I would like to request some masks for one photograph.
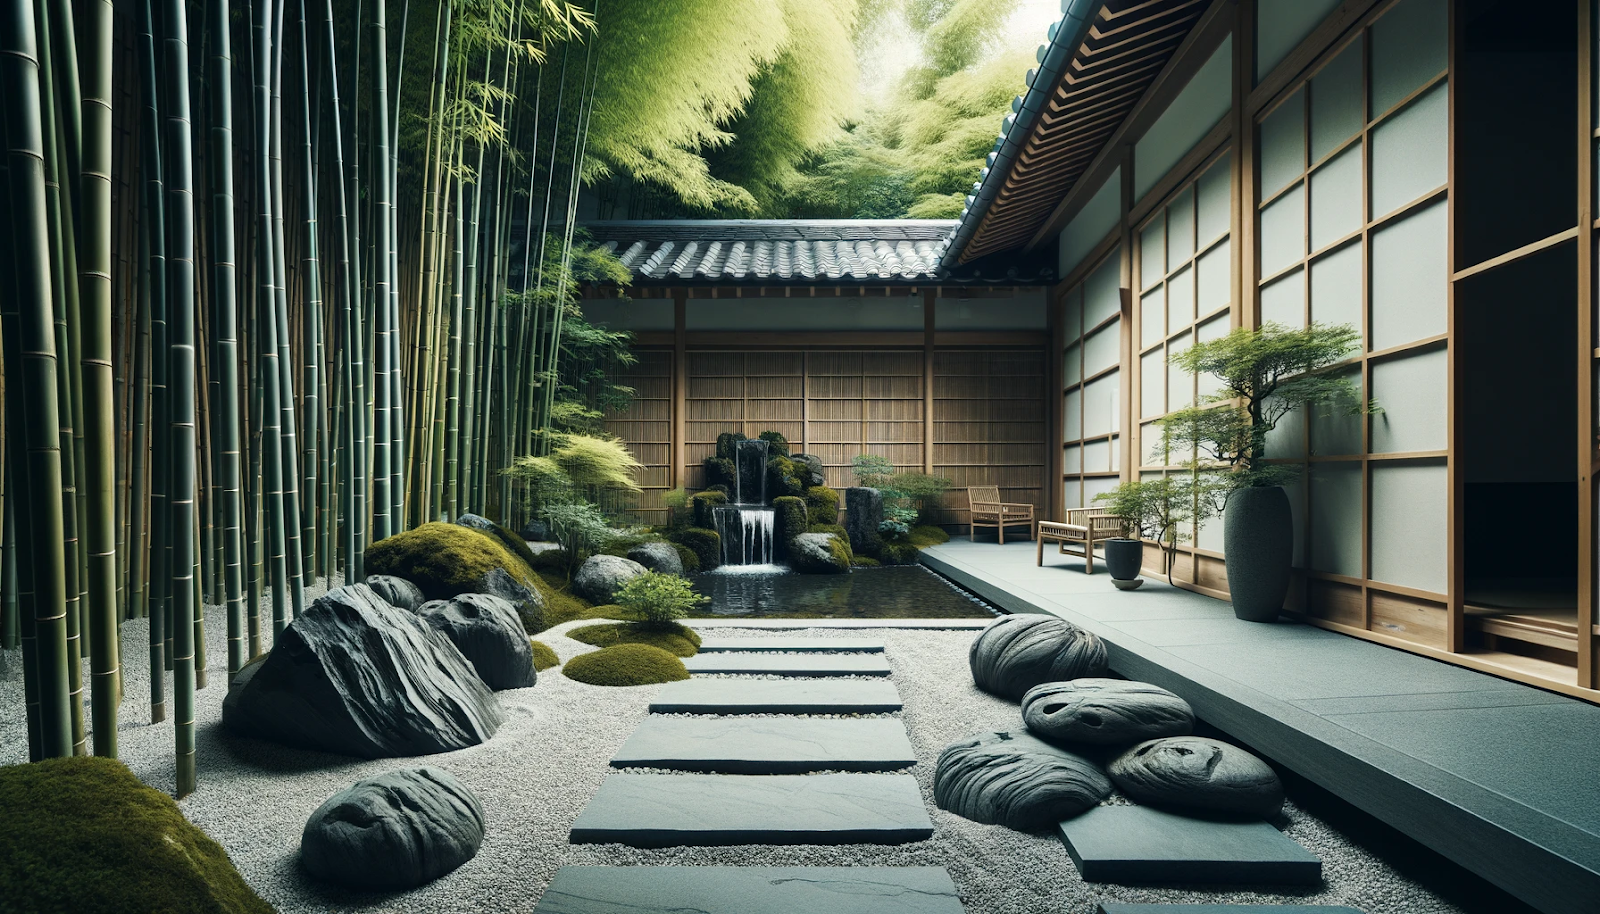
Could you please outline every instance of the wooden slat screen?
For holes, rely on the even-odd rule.
[[[934,473],[950,479],[956,488],[946,500],[945,524],[967,524],[965,486],[999,485],[1004,502],[1033,503],[1042,517],[1047,505],[1044,483],[1046,418],[1043,405],[1045,362],[1042,353],[1026,351],[936,351],[934,358]]]
[[[664,524],[667,518],[661,495],[672,487],[671,461],[672,433],[672,352],[663,350],[636,350],[637,363],[623,370],[616,383],[635,388],[634,399],[627,410],[609,417],[605,424],[606,430],[626,441],[635,456],[646,468],[639,473],[639,483],[644,490],[631,513],[641,523]]]

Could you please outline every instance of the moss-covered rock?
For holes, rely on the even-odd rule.
[[[676,542],[695,553],[700,571],[708,571],[720,566],[722,545],[720,535],[713,529],[701,527],[690,527],[676,533]]]
[[[648,626],[635,623],[617,623],[582,627],[566,633],[568,638],[599,647],[609,647],[621,644],[646,644],[661,648],[681,657],[690,657],[696,654],[701,643],[700,637],[691,629],[675,623],[665,626]]]
[[[504,569],[514,580],[530,588],[535,588],[535,574],[526,561],[518,556],[497,537],[465,526],[435,522],[381,540],[368,548],[365,559],[367,573],[395,575],[415,583],[428,599],[446,599],[467,592],[477,592],[480,580],[495,568]]]
[[[673,542],[669,544],[677,553],[683,568],[683,574],[692,574],[700,570],[700,562],[698,554],[693,550],[681,543]]]
[[[560,662],[559,658],[552,648],[540,641],[530,640],[533,659],[535,670],[541,672],[559,666]]]
[[[940,527],[929,525],[913,527],[906,541],[919,548],[924,548],[945,543],[950,540],[950,534]]]
[[[705,472],[705,478],[709,488],[717,488],[726,491],[731,490],[735,484],[735,475],[737,471],[737,464],[733,458],[709,457],[702,462]]]
[[[773,500],[772,504],[775,512],[775,545],[779,558],[787,557],[789,542],[796,536],[807,531],[808,523],[806,507],[802,498],[790,496],[783,496]]]
[[[758,438],[769,443],[769,453],[786,457],[790,456],[790,444],[785,435],[776,431],[769,430],[759,433]]]
[[[738,442],[747,440],[744,434],[736,432],[725,432],[718,435],[716,442],[715,458],[724,459],[732,461],[736,459],[737,455]]]
[[[877,559],[867,556],[857,554],[852,557],[852,566],[859,568],[864,567],[868,568],[879,567],[881,563]]]
[[[694,526],[703,529],[715,529],[715,509],[728,504],[728,497],[725,492],[713,491],[709,490],[698,493],[691,497],[690,502],[693,510]]]
[[[796,572],[816,574],[839,574],[850,572],[852,558],[848,544],[843,538],[830,532],[808,532],[796,536],[790,543],[790,564]]]
[[[833,525],[838,523],[840,497],[838,491],[821,485],[807,488],[804,495],[808,508],[810,524],[818,524]]]
[[[573,658],[564,665],[563,672],[568,678],[589,684],[604,686],[635,686],[685,680],[690,676],[681,659],[668,651],[648,644],[628,643],[605,648]]]
[[[24,912],[105,912],[109,914],[270,914],[274,910],[245,883],[221,846],[185,819],[172,798],[143,784],[120,762],[106,758],[77,756],[0,769],[0,887],[0,910]]]
[[[566,551],[561,549],[546,549],[533,554],[533,559],[529,567],[538,573],[548,572],[564,574],[568,563],[568,557]]]
[[[767,459],[767,492],[769,497],[782,496],[798,496],[804,491],[806,479],[810,474],[803,464],[798,464],[786,457],[777,456]]]
[[[894,542],[884,542],[879,551],[878,557],[882,565],[911,565],[917,563],[920,550],[913,544],[907,541],[898,541]]]

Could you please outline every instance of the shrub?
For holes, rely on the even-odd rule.
[[[695,526],[706,529],[713,529],[715,525],[714,514],[715,508],[728,504],[728,497],[725,492],[707,491],[695,494],[691,499],[694,509],[693,513]]]
[[[686,490],[680,487],[669,491],[663,494],[662,501],[668,512],[668,527],[672,529],[681,528],[689,523],[689,496]]]
[[[721,564],[721,537],[715,530],[701,527],[689,527],[676,534],[676,542],[695,553],[700,570],[713,570]]]
[[[707,488],[714,488],[721,487],[725,493],[734,485],[737,471],[735,462],[733,458],[718,457],[707,457],[703,463],[706,473],[706,479],[711,485]]]
[[[551,647],[539,641],[530,640],[534,667],[536,671],[540,672],[560,665],[560,661],[558,656]]]
[[[808,509],[810,523],[831,525],[837,523],[839,515],[839,492],[826,486],[813,486],[806,489],[804,495]]]
[[[736,458],[738,442],[746,440],[746,436],[741,433],[733,432],[727,432],[717,435],[715,457],[731,461]]]
[[[98,757],[74,757],[0,768],[0,797],[4,798],[4,815],[0,815],[0,910],[186,914],[270,914],[274,910],[246,884],[220,845],[187,820],[171,797],[142,783],[120,761]]]
[[[680,543],[674,542],[670,544],[676,552],[686,574],[691,574],[700,570],[699,556],[691,549]]]
[[[617,591],[614,598],[618,606],[638,613],[645,624],[659,627],[670,625],[677,619],[687,616],[696,607],[710,601],[696,591],[687,579],[677,575],[647,572],[629,579]]]
[[[534,511],[542,512],[550,505],[578,500],[601,501],[608,495],[638,494],[641,490],[635,478],[643,467],[621,440],[607,436],[570,433],[557,433],[552,436],[552,450],[549,456],[517,457],[505,474],[523,484],[525,496]]]
[[[381,540],[368,548],[365,559],[367,573],[395,575],[415,583],[428,599],[444,599],[475,590],[479,579],[496,567],[505,569],[512,577],[530,588],[536,586],[533,570],[498,538],[487,533],[455,524],[433,522]]]
[[[852,459],[852,471],[859,485],[883,490],[891,485],[889,481],[894,474],[894,464],[886,457],[880,455],[862,454]]]
[[[884,565],[909,565],[917,563],[920,550],[914,545],[909,542],[890,542],[883,544],[879,552],[879,560]]]
[[[568,579],[581,561],[608,545],[614,534],[601,510],[591,503],[546,505],[543,516],[550,529],[551,538],[560,545],[567,558],[566,572]]]
[[[776,545],[780,552],[786,552],[788,543],[794,536],[807,531],[808,519],[805,501],[799,497],[783,496],[774,499],[772,503],[775,513],[775,533]]]
[[[675,623],[669,623],[669,627],[659,628],[630,623],[615,623],[582,627],[567,633],[567,637],[585,644],[601,647],[609,647],[621,644],[646,644],[661,648],[679,657],[691,657],[697,653],[701,640],[696,632]]]
[[[759,439],[769,442],[769,453],[778,456],[789,457],[791,452],[788,439],[781,433],[771,430],[762,432],[758,435]]]
[[[661,648],[646,644],[632,643],[608,647],[570,659],[562,669],[567,678],[593,685],[625,687],[685,680],[689,678],[689,672],[678,657]]]
[[[894,475],[890,481],[890,488],[905,502],[905,506],[917,512],[915,520],[925,523],[932,518],[941,498],[951,488],[951,481],[947,478],[916,472],[903,472]]]

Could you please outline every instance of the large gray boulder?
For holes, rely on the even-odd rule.
[[[807,484],[811,486],[819,486],[825,484],[825,467],[821,458],[815,455],[801,453],[791,455],[791,460],[804,464],[809,472]]]
[[[491,534],[492,536],[497,525],[485,517],[469,512],[461,515],[455,520],[456,524]]]
[[[583,562],[573,579],[573,589],[577,595],[595,605],[613,604],[615,594],[627,581],[647,572],[646,568],[634,560],[616,556],[600,554],[591,556]]]
[[[419,887],[454,870],[477,854],[484,837],[485,821],[480,803],[458,779],[443,770],[427,767],[387,772],[333,795],[312,814],[303,831],[300,855],[303,867],[314,877],[347,888],[394,891]]]
[[[411,582],[397,576],[376,574],[367,576],[365,583],[380,598],[394,607],[409,611],[415,611],[426,600],[421,589]]]
[[[534,666],[529,636],[511,603],[497,596],[468,593],[447,600],[425,602],[418,615],[435,630],[446,636],[470,662],[484,683],[494,690],[533,687],[537,677]]]
[[[511,604],[526,631],[530,633],[541,631],[545,628],[544,613],[545,608],[542,596],[536,591],[525,586],[504,569],[497,567],[487,572],[474,583],[475,592],[500,598]]]
[[[682,559],[674,548],[666,543],[653,542],[640,544],[629,549],[627,558],[639,564],[648,570],[664,574],[683,575],[684,571]]]
[[[1107,667],[1106,649],[1099,637],[1064,620],[1044,614],[1012,614],[1000,618],[979,633],[969,649],[969,664],[976,685],[986,692],[1018,702],[1030,688],[1043,683],[1101,676]]]
[[[540,520],[532,519],[523,524],[520,534],[526,542],[541,542],[549,539],[549,529],[547,524]]]
[[[880,526],[883,520],[883,498],[879,489],[868,487],[850,487],[845,490],[845,528],[853,550],[867,554],[875,554],[881,543]]]
[[[1033,687],[1023,696],[1021,708],[1024,721],[1031,732],[1048,740],[1099,745],[1127,745],[1145,740],[1191,734],[1194,724],[1194,712],[1186,701],[1169,691],[1151,684],[1114,679],[1086,678],[1063,682],[1050,682]]]
[[[223,723],[236,733],[299,747],[367,758],[428,755],[479,745],[493,735],[505,717],[495,697],[455,645],[411,613],[388,605],[364,584],[338,588],[312,603],[281,635],[272,651],[262,660],[246,666],[233,681],[223,705]]]
[[[1021,831],[1045,828],[1081,813],[1106,799],[1112,791],[1111,783],[1097,765],[1087,759],[1023,733],[996,732],[978,735],[951,744],[940,753],[934,778],[934,796],[937,806],[977,822],[1004,825]]]
[[[831,574],[850,573],[850,561],[843,545],[834,533],[802,533],[793,538],[789,548],[789,558],[792,569],[802,573]]]
[[[1280,779],[1269,765],[1245,750],[1220,741],[1196,736],[1184,736],[1152,740],[1139,744],[1112,761],[1109,769],[1113,782],[1126,796],[1142,804],[1271,818],[1279,813],[1285,796]]]

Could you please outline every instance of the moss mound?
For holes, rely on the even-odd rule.
[[[501,567],[527,587],[537,588],[536,577],[529,565],[496,536],[456,524],[433,522],[384,539],[368,548],[365,561],[367,574],[393,574],[414,582],[428,599],[443,599],[474,590],[479,579],[495,567]]]
[[[925,525],[914,527],[910,532],[906,541],[919,548],[924,548],[949,542],[951,536],[944,530],[938,526]]]
[[[534,667],[536,671],[542,671],[559,666],[560,662],[558,655],[547,644],[534,640],[530,640]]]
[[[274,910],[243,881],[221,846],[185,819],[172,798],[141,783],[120,761],[82,756],[0,768],[0,797],[4,797],[0,828],[0,911],[48,911],[186,914],[269,914]]]
[[[700,563],[698,554],[688,547],[680,543],[672,542],[671,545],[679,557],[681,563],[686,574],[692,574],[700,570]]]
[[[710,489],[695,494],[690,499],[695,527],[711,530],[715,525],[715,509],[728,504],[729,499],[725,491],[718,491]]]
[[[871,557],[857,554],[853,556],[852,567],[879,567],[881,563],[876,559]]]
[[[806,489],[804,496],[808,507],[809,519],[812,524],[834,525],[838,523],[840,495],[838,491],[826,486],[813,486]]]
[[[702,639],[692,630],[675,623],[667,627],[657,627],[628,623],[618,623],[588,626],[568,632],[567,637],[588,644],[600,647],[609,647],[621,644],[644,644],[658,647],[680,657],[691,657],[697,653]]]
[[[564,573],[567,563],[567,555],[564,549],[547,549],[534,554],[530,567],[533,571],[540,573],[548,572],[559,573]]]
[[[632,686],[670,682],[689,679],[689,673],[679,658],[666,650],[647,644],[627,643],[605,648],[571,659],[562,669],[566,676],[577,681],[599,686]]]
[[[675,541],[696,554],[699,570],[711,570],[721,564],[721,536],[713,529],[698,527],[689,527],[677,532]]]
[[[592,605],[568,591],[568,585],[561,573],[540,571],[535,577],[535,585],[544,601],[544,629],[576,619],[595,617],[586,614],[594,611]]]
[[[808,521],[806,504],[802,498],[790,496],[782,496],[772,499],[772,505],[775,511],[776,542],[781,554],[786,554],[788,542],[796,535],[807,532]]]
[[[906,541],[885,542],[879,552],[880,563],[884,565],[911,565],[917,563],[920,551],[916,545]]]

